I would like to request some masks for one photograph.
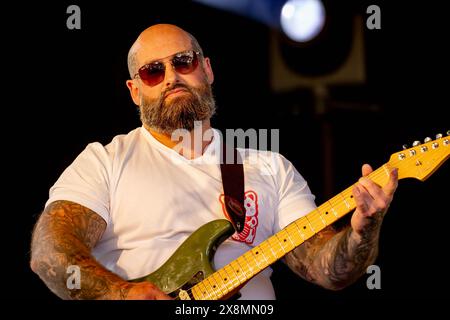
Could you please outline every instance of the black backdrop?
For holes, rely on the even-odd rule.
[[[129,47],[140,32],[149,25],[160,22],[175,23],[194,34],[211,60],[216,78],[213,88],[219,108],[212,124],[218,128],[280,128],[280,152],[290,159],[308,181],[319,203],[326,200],[325,181],[332,181],[332,192],[336,193],[359,178],[361,164],[366,162],[379,166],[388,160],[390,154],[401,149],[401,145],[450,129],[448,114],[448,50],[445,45],[447,29],[444,10],[436,3],[432,6],[374,1],[382,9],[382,30],[365,30],[367,82],[359,86],[336,86],[330,89],[334,97],[359,103],[359,108],[334,109],[324,115],[318,115],[314,112],[309,91],[299,91],[283,97],[271,93],[269,82],[269,28],[247,18],[185,1],[143,2],[119,1],[115,4],[107,2],[61,1],[57,3],[17,3],[3,12],[14,17],[3,29],[7,44],[4,80],[7,84],[3,122],[7,185],[4,233],[8,260],[6,281],[12,297],[51,300],[56,299],[29,269],[29,244],[32,227],[48,196],[48,190],[64,169],[90,141],[108,143],[116,134],[125,133],[140,125],[136,109],[129,97],[125,84],[127,77],[126,56]],[[403,180],[383,226],[378,264],[381,269],[382,290],[367,290],[365,277],[347,289],[339,292],[329,292],[299,280],[282,264],[275,264],[273,278],[279,299],[328,298],[334,300],[350,298],[372,299],[395,298],[443,298],[449,283],[444,261],[448,252],[448,226],[450,212],[448,186],[450,167],[447,163],[424,183],[413,180]],[[82,30],[67,30],[66,25],[66,9],[71,3],[81,6]],[[332,139],[332,180],[323,173],[324,158],[323,141]],[[366,17],[365,9],[369,3],[362,1],[354,5],[353,10]],[[324,123],[330,130],[326,136],[322,130]]]

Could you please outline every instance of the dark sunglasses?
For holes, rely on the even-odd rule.
[[[138,76],[146,85],[150,86],[154,86],[160,83],[164,80],[165,76],[165,64],[162,59],[158,61],[154,61],[143,66],[142,66],[134,76],[135,79]],[[170,61],[175,71],[181,74],[188,74],[196,70],[198,63],[198,57],[200,54],[200,52],[191,50],[181,52],[177,53],[170,57]]]

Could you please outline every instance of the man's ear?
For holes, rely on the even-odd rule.
[[[212,84],[214,80],[214,76],[211,65],[210,60],[208,57],[205,57],[204,60],[204,68],[207,78],[209,84]]]
[[[127,79],[126,84],[130,92],[131,97],[134,103],[139,106],[140,102],[139,95],[139,88],[136,84],[134,80],[128,80]]]

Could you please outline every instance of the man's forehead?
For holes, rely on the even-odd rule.
[[[140,37],[135,44],[135,51],[139,62],[146,62],[161,59],[172,55],[178,52],[186,50],[192,49],[191,38],[185,33],[174,33],[170,34],[158,34],[151,36]]]

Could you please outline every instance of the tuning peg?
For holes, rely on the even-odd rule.
[[[413,147],[415,147],[421,144],[420,141],[414,141],[413,143]]]
[[[408,149],[408,145],[407,144],[403,144],[405,145],[402,145],[402,149],[404,150]]]
[[[442,133],[440,133],[436,135],[436,139],[439,139],[443,137]]]
[[[431,141],[432,139],[429,137],[427,137],[424,139],[424,143],[427,143]]]

